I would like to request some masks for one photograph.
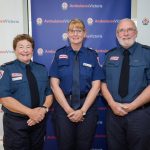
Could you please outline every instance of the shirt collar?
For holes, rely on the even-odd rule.
[[[82,46],[79,51],[80,53],[85,52],[84,49],[84,47]],[[68,51],[73,52],[74,52],[74,51],[70,45],[68,48]]]
[[[137,43],[136,41],[129,49],[128,47],[128,49],[131,55],[132,54],[133,54],[138,44]],[[122,51],[126,50],[121,46],[120,45],[120,49],[122,53],[124,52]]]
[[[15,60],[17,64],[18,64],[23,68],[25,68],[27,64],[26,64],[22,62],[17,59]],[[34,62],[30,61],[29,65],[32,67],[33,63]]]

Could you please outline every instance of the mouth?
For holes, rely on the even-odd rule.
[[[81,38],[77,37],[74,37],[71,39],[75,40],[79,40]]]
[[[28,54],[23,54],[20,56],[27,57],[30,55]]]

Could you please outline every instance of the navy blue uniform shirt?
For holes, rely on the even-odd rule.
[[[121,69],[123,57],[123,53],[124,49],[121,47],[119,47],[109,51],[106,55],[106,59],[103,67],[106,76],[106,80],[105,82],[107,83],[108,89],[113,97],[115,101],[125,103],[131,102],[147,87],[150,83],[150,47],[142,45],[138,43],[135,43],[133,46],[128,49],[130,52],[130,65],[129,84],[129,88],[128,95],[122,99],[118,93],[118,89],[120,76]]]
[[[30,107],[31,107],[31,102],[30,91],[28,81],[26,75],[26,71],[25,64],[17,60],[10,62],[5,64],[0,67],[0,98],[9,97],[13,97],[24,105]],[[37,63],[31,62],[30,63],[31,71],[32,71],[37,81],[40,99],[40,105],[43,105],[44,102],[46,97],[47,96],[51,94],[51,90],[49,84],[48,76],[46,68],[42,65]],[[3,107],[4,112],[10,112],[5,108]]]
[[[75,53],[71,47],[70,46],[68,47],[66,46],[56,51],[55,57],[50,69],[49,76],[58,78],[60,81],[60,87],[64,93],[65,94],[69,94],[71,93],[73,76],[73,60]],[[84,93],[82,94],[88,93],[92,86],[92,81],[105,79],[104,78],[104,75],[102,70],[100,66],[99,66],[97,53],[93,50],[83,47],[79,50],[79,58],[80,76],[80,90],[81,94]]]

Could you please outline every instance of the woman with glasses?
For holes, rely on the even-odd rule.
[[[50,70],[51,84],[52,90],[54,94],[55,99],[54,106],[54,111],[53,118],[59,149],[64,150],[90,150],[92,142],[96,128],[98,116],[97,114],[96,99],[98,98],[98,94],[100,90],[101,79],[105,79],[103,73],[99,65],[97,53],[93,50],[84,47],[83,42],[86,36],[86,31],[84,23],[78,19],[74,19],[69,22],[68,29],[68,37],[70,45],[62,48],[56,51],[55,57],[51,66]]]

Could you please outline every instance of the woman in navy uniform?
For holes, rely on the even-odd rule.
[[[0,67],[0,101],[2,105],[2,108],[4,112],[3,120],[4,132],[4,137],[3,141],[5,150],[42,150],[44,140],[45,130],[45,119],[46,113],[52,102],[52,96],[51,92],[47,73],[46,68],[42,65],[31,61],[31,57],[33,56],[34,42],[30,36],[26,34],[22,34],[15,37],[13,41],[13,46],[15,54],[17,58],[16,60],[10,62],[5,64]],[[35,108],[31,106],[35,103],[36,99],[31,100],[32,98],[29,84],[29,80],[27,79],[26,68],[27,64],[31,69],[31,71],[34,76],[35,80],[36,80],[38,97],[37,96],[38,102]]]
[[[64,150],[88,150],[91,148],[92,142],[96,128],[98,118],[97,113],[96,101],[100,88],[101,81],[100,80],[104,78],[104,76],[100,66],[99,66],[97,53],[93,50],[83,47],[83,42],[86,35],[85,25],[80,19],[75,19],[70,21],[68,28],[68,38],[70,42],[70,46],[66,46],[56,51],[55,57],[52,64],[50,69],[51,85],[55,97],[54,110],[54,114],[53,118],[54,124],[56,131],[56,137],[57,135],[59,149]],[[77,92],[79,89],[79,98],[73,99],[73,89],[74,75],[73,73],[75,69],[74,64],[74,58],[75,54],[78,58],[79,68],[79,80],[78,87]],[[77,74],[74,76],[78,76]]]

